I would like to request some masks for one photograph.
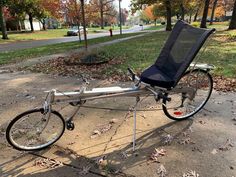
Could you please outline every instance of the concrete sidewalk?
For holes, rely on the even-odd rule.
[[[192,170],[199,174],[200,177],[229,177],[236,176],[236,148],[227,145],[227,138],[231,142],[235,144],[236,140],[235,131],[235,123],[236,97],[235,93],[225,93],[214,92],[209,102],[201,112],[193,118],[186,121],[178,122],[168,120],[162,111],[152,111],[152,109],[157,109],[162,108],[151,98],[145,99],[138,108],[150,110],[145,112],[142,111],[138,112],[137,129],[137,149],[134,154],[131,147],[133,123],[132,114],[127,111],[118,111],[95,109],[82,108],[80,112],[76,117],[75,122],[76,127],[74,131],[66,131],[62,138],[54,145],[50,148],[43,151],[31,153],[22,153],[13,149],[6,144],[4,133],[5,128],[10,120],[18,114],[36,106],[40,106],[45,96],[43,91],[55,88],[62,90],[71,90],[78,89],[81,83],[77,78],[68,78],[49,76],[41,74],[22,73],[10,73],[0,74],[1,89],[0,96],[0,125],[1,129],[0,138],[0,176],[20,176],[25,177],[29,176],[40,177],[47,176],[51,177],[56,176],[60,177],[67,176],[86,176],[90,177],[103,176],[134,176],[141,177],[145,176],[149,177],[160,176],[158,172],[162,164],[170,177],[179,177]],[[134,104],[135,99],[129,98],[113,98],[89,102],[85,105],[92,106],[107,107],[123,109],[127,109]],[[106,81],[92,81],[90,87],[113,85],[127,86],[130,83],[110,83]],[[92,133],[100,127],[108,125],[112,121],[112,127],[101,135],[91,138]],[[150,157],[156,148],[165,150],[164,156],[159,155],[156,162],[150,161]],[[68,116],[72,108],[67,108],[60,111],[64,116]],[[169,144],[165,142],[167,136],[173,137]],[[56,106],[56,110],[60,110],[61,106]],[[224,149],[220,150],[223,145]]]

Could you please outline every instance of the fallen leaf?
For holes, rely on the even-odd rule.
[[[63,166],[62,162],[52,159],[46,158],[42,158],[35,160],[35,166],[38,166],[42,168],[57,168]]]
[[[198,122],[203,125],[207,123],[206,122],[202,120],[199,120]]]
[[[165,156],[166,152],[166,150],[162,149],[158,150],[160,149],[155,148],[154,152],[151,154],[150,159],[151,160],[154,162],[159,162],[158,158],[161,156]]]
[[[183,174],[183,177],[199,177],[199,174],[195,171],[191,171],[193,170],[189,171],[188,172]]]
[[[87,165],[89,166],[83,166],[82,171],[79,172],[80,175],[87,175],[89,172],[91,168],[91,165]]]
[[[164,145],[170,145],[172,142],[174,138],[172,135],[168,134],[169,135],[163,136],[162,140]]]
[[[102,156],[102,157],[95,158],[94,160],[97,165],[99,165],[104,164],[102,163],[106,160],[106,156]]]
[[[218,150],[216,149],[214,149],[210,152],[214,155],[218,153]]]
[[[128,157],[127,153],[126,152],[122,152],[121,155],[121,156],[123,159],[127,159]]]
[[[187,138],[180,140],[179,143],[180,144],[184,145],[189,144],[195,144],[195,142],[190,139],[192,138],[188,137]]]
[[[113,119],[109,121],[110,124],[114,124],[118,122],[118,120],[117,119]]]
[[[167,171],[164,166],[164,165],[161,164],[157,170],[157,175],[158,173],[159,177],[165,177],[167,175]]]
[[[230,139],[227,139],[225,143],[226,144],[224,144],[218,148],[218,149],[222,151],[226,151],[233,147],[234,147],[234,145],[231,141]]]

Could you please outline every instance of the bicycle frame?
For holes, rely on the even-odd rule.
[[[177,93],[181,93],[185,92],[189,95],[190,99],[194,99],[195,92],[194,88],[189,87],[177,86],[176,87],[169,90],[159,87],[153,87],[140,81],[140,80],[136,75],[134,79],[138,82],[131,87],[123,88],[118,86],[112,87],[94,88],[91,90],[86,90],[86,87],[81,87],[83,88],[79,91],[65,92],[58,92],[58,91],[54,89],[50,91],[46,91],[48,92],[48,100],[47,98],[44,105],[44,109],[47,110],[51,111],[51,105],[54,103],[74,103],[74,107],[78,105],[78,108],[87,101],[92,101],[92,100],[108,98],[115,97],[137,97],[135,98],[143,97],[148,95],[153,96],[157,101],[161,99],[165,99],[169,100],[164,95],[171,92]],[[190,67],[192,67],[209,71],[214,68],[214,66],[206,64],[191,64]],[[67,121],[71,121],[78,111],[80,109],[76,109],[76,111]]]

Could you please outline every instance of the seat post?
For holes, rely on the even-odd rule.
[[[137,106],[140,100],[140,98],[138,95],[136,98],[136,104],[134,106],[133,113],[134,111],[133,118],[134,116],[134,120],[133,135],[133,151],[135,151],[136,141],[136,117],[137,113],[136,115],[137,110]]]

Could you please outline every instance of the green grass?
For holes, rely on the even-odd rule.
[[[101,29],[101,27],[98,27],[88,28],[89,33],[90,32],[95,32],[104,31],[108,31],[111,27],[113,31],[114,30],[118,30],[121,28],[118,26],[111,26],[113,27],[109,26],[105,26],[107,27],[104,27],[104,29]],[[122,29],[128,29],[131,27],[129,26],[122,26]]]
[[[0,38],[0,44],[6,43],[23,41],[32,40],[36,40],[51,39],[63,37],[65,37],[67,34],[68,29],[49,29],[45,31],[36,31],[32,33],[32,32],[11,33],[8,34],[9,40],[4,40]],[[108,31],[110,29],[109,25],[108,27],[104,27],[104,29],[102,30],[101,29],[100,27],[94,28],[88,28],[88,33],[95,33],[100,31],[104,31]],[[119,28],[118,26],[114,26],[113,29],[114,30],[118,30]],[[121,28],[126,29],[131,28],[128,26],[124,26]]]
[[[156,26],[154,25],[153,27],[153,25],[146,29],[144,29],[148,31],[151,30],[158,30],[165,29],[166,26],[165,25],[157,24]]]
[[[207,28],[214,28],[218,31],[222,31],[228,29],[229,23],[230,22],[213,22],[213,23],[211,26],[208,22],[207,24]],[[192,22],[191,26],[192,25],[196,27],[200,27],[200,22]]]
[[[157,32],[147,35],[147,36],[134,39],[109,46],[100,49],[108,59],[120,60],[123,61],[122,64],[111,65],[111,66],[101,71],[103,74],[110,75],[122,73],[126,73],[128,66],[132,67],[135,71],[139,73],[147,67],[154,63],[162,48],[168,36],[169,32]],[[199,62],[213,64],[217,67],[213,74],[222,75],[226,77],[236,77],[236,40],[231,40],[228,33],[236,34],[236,31],[227,31],[225,32],[218,32],[210,41],[206,50],[201,56]]]
[[[0,64],[6,64],[14,62],[18,62],[21,60],[28,59],[26,58],[31,58],[48,55],[53,54],[61,53],[66,52],[77,49],[83,46],[84,46],[84,42],[81,43],[77,42],[70,42],[66,43],[63,43],[50,45],[34,48],[21,50],[9,52],[4,52],[0,53]],[[131,34],[115,35],[112,37],[102,37],[88,40],[88,44],[91,45],[105,42],[121,38],[123,38],[140,34],[142,33],[133,33]]]
[[[36,31],[32,33],[30,32],[25,32],[14,34],[8,34],[9,40],[4,40],[0,39],[0,43],[6,43],[19,41],[32,40],[52,39],[55,38],[63,37],[67,34],[67,30],[69,29],[53,29],[55,30],[40,31]]]

